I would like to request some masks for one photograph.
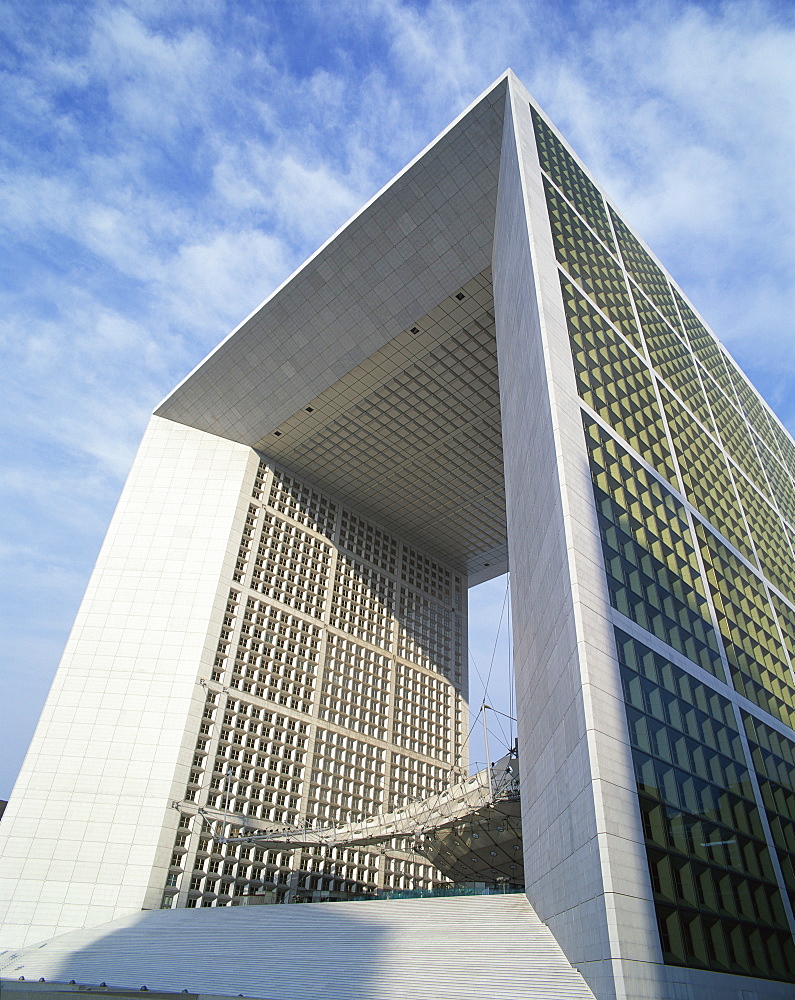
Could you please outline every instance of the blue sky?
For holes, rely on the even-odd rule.
[[[8,796],[148,413],[172,386],[309,254],[509,65],[528,86],[791,430],[795,429],[794,245],[795,139],[795,9],[790,2],[561,2],[557,0],[334,0],[76,2],[6,0],[0,9],[0,230],[0,336],[1,340],[3,639],[0,649],[2,728],[0,799]],[[498,581],[479,593],[472,640],[475,661],[487,673],[505,586]]]

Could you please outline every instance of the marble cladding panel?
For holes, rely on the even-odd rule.
[[[1,946],[16,946],[157,905],[178,815],[169,806],[183,789],[191,763],[190,722],[202,713],[199,678],[210,673],[218,629],[234,564],[229,538],[240,533],[258,460],[250,449],[153,416],[118,505],[70,637],[51,692],[0,829],[0,919],[5,920]]]

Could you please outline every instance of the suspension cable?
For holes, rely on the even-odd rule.
[[[509,595],[508,608],[508,669],[509,691],[509,714],[512,720],[509,730],[511,738],[511,745],[513,745],[515,736],[513,723],[516,722],[515,689],[512,632],[512,601],[510,598],[510,572],[508,578]]]

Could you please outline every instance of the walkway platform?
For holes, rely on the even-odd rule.
[[[76,983],[65,989],[78,992],[105,984],[107,994],[147,987],[148,991],[285,1000],[458,1000],[493,1000],[497,997],[526,1000],[593,1000],[593,995],[522,894],[509,895],[327,903],[153,911],[144,912],[94,928],[71,932],[39,945],[0,954],[0,980],[10,999],[61,992],[54,984]]]

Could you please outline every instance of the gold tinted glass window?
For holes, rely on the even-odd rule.
[[[673,663],[616,628],[615,633],[650,877],[665,963],[789,981],[795,971],[795,952],[731,703]]]
[[[720,448],[670,393],[661,386],[661,395],[678,463],[685,494],[694,507],[708,520],[750,560],[754,558],[727,462]]]
[[[619,245],[626,269],[631,276],[670,323],[679,328],[679,319],[668,282],[663,272],[611,207],[610,211]]]
[[[795,689],[764,582],[749,569],[711,532],[698,522],[696,528],[721,635],[735,688],[753,702],[791,727],[795,727]]]
[[[774,418],[771,418],[770,422],[773,433],[779,448],[783,463],[790,476],[795,480],[795,444],[789,436]]]
[[[795,526],[795,485],[777,456],[781,453],[777,449],[773,451],[758,443],[757,451],[762,463],[772,495],[782,516],[789,522],[790,526]]]
[[[613,239],[603,198],[596,186],[579,166],[574,158],[557,138],[535,109],[531,110],[541,168],[546,172],[576,208],[579,213],[606,243],[614,250]]]
[[[678,292],[674,289],[674,296],[691,346],[696,356],[703,366],[725,391],[731,391],[731,384],[724,364],[722,352],[716,339],[706,328]]]
[[[742,475],[738,474],[734,477],[756,549],[760,567],[770,581],[781,589],[790,599],[795,600],[795,565],[784,526],[777,512]]]
[[[720,438],[727,453],[760,489],[767,491],[767,486],[761,464],[754,447],[749,430],[741,413],[735,404],[733,391],[725,392],[709,377],[705,375],[703,381]]]
[[[795,743],[774,729],[747,713],[743,712],[743,719],[756,774],[779,861],[791,903],[795,906]]]
[[[789,654],[790,670],[795,678],[795,609],[785,602],[775,593],[771,592],[770,597],[778,619],[778,626],[784,639],[784,646]]]
[[[650,360],[656,370],[680,396],[683,401],[709,430],[714,430],[707,402],[690,349],[680,336],[662,318],[638,288],[633,285],[632,292]]]
[[[764,407],[757,396],[741,373],[730,360],[726,359],[727,366],[737,395],[746,418],[754,433],[770,448],[775,450],[776,446],[773,432],[770,421]]]
[[[791,666],[795,672],[795,609],[789,605],[774,593],[771,593],[771,597],[778,621],[784,640],[785,646],[789,654]]]
[[[561,282],[579,395],[635,449],[667,478],[676,481],[651,375],[645,363],[599,314],[574,285],[561,274]]]
[[[623,333],[637,337],[637,331],[628,291],[622,270],[618,262],[588,228],[558,191],[545,178],[544,183],[556,256],[559,263],[580,285],[598,306]]]
[[[710,672],[722,676],[717,640],[711,622],[692,537],[683,505],[606,431],[591,418],[583,414],[596,504],[611,602],[616,609]]]

